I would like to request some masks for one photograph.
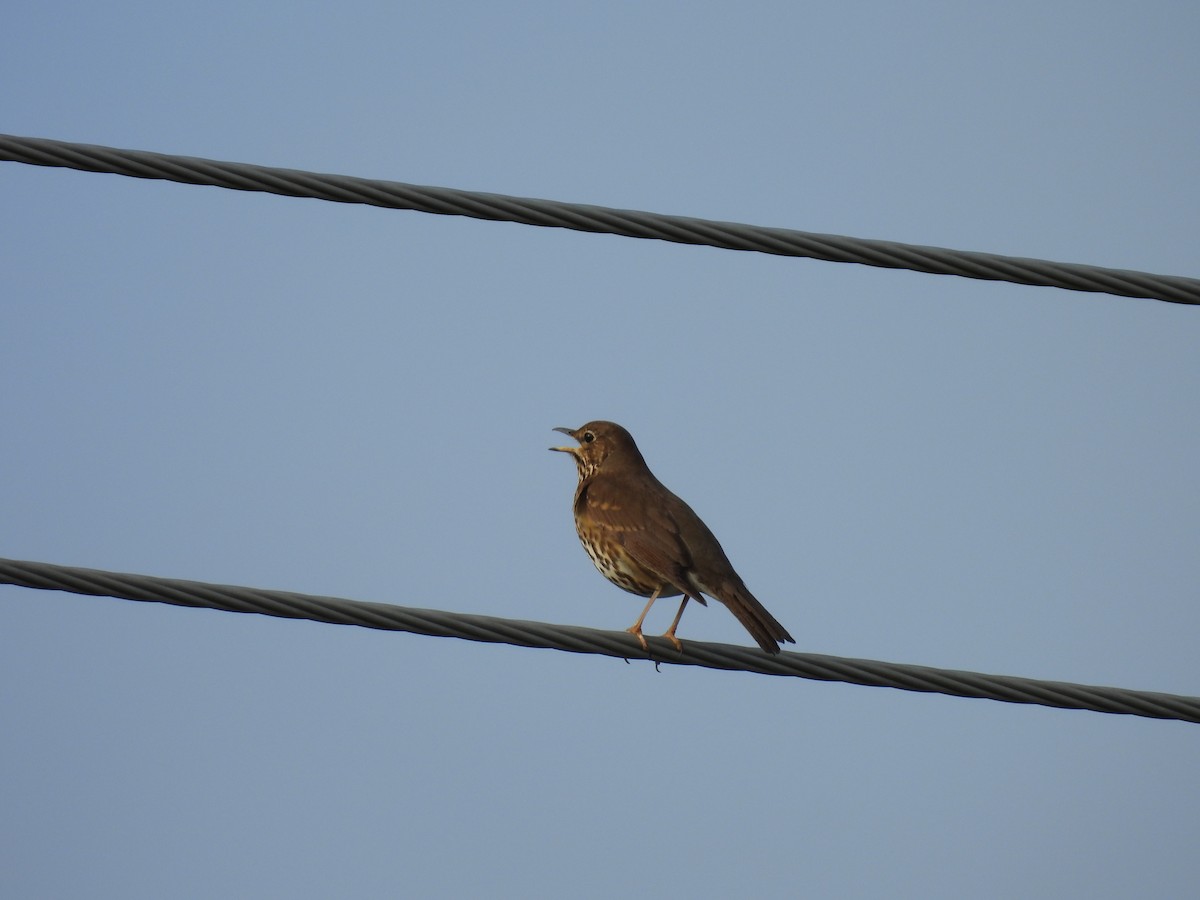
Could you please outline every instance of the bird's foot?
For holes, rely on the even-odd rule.
[[[675,635],[672,631],[668,631],[661,636],[670,641],[678,653],[682,655],[683,651],[682,642]]]
[[[639,625],[635,625],[625,630],[636,637],[642,648],[649,655],[649,648],[646,640]]]

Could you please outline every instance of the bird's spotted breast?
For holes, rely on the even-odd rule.
[[[607,580],[628,592],[643,596],[648,596],[661,586],[660,580],[631,559],[618,542],[605,540],[603,535],[593,533],[577,520],[577,532],[581,543],[596,568]]]

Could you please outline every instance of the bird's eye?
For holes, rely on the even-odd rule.
[[[594,441],[595,437],[594,433],[590,431],[586,431],[582,436],[582,443],[590,443]]]

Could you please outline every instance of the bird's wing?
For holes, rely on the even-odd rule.
[[[611,480],[602,479],[583,485],[576,504],[582,505],[589,520],[609,533],[641,567],[657,575],[681,592],[706,605],[706,601],[693,586],[687,573],[693,564],[690,552],[681,535],[678,525],[666,511],[656,506],[639,504],[637,508],[628,508],[626,498],[633,497],[640,499],[640,492],[625,490]]]

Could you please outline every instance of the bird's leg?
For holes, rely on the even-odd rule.
[[[675,631],[681,619],[684,609],[691,598],[685,593],[673,621],[668,629],[662,636],[669,640],[675,647],[678,652],[682,653],[682,643],[675,635]]]
[[[649,649],[642,631],[642,626],[646,616],[663,589],[662,585],[654,591],[645,607],[636,621],[631,627],[626,630],[637,638],[643,650],[649,653]]]

